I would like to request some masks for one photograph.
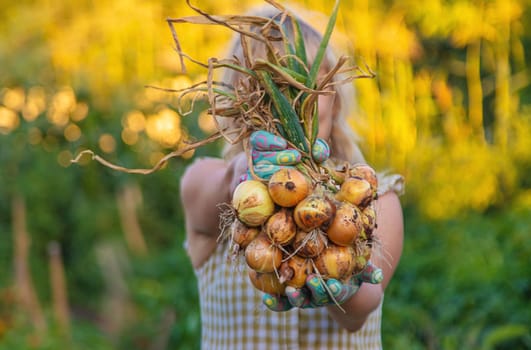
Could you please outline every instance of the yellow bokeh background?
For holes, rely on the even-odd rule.
[[[342,3],[333,39],[337,50],[369,66],[376,74],[376,79],[355,81],[359,107],[350,120],[352,126],[362,138],[362,147],[369,161],[379,170],[389,169],[405,174],[409,194],[426,214],[434,218],[450,217],[466,209],[483,210],[503,200],[502,188],[510,193],[516,186],[515,161],[524,161],[530,157],[530,102],[521,99],[521,92],[530,85],[523,40],[527,4],[525,0],[457,1],[426,0],[420,3],[408,0],[390,2],[362,0]],[[51,63],[53,85],[39,84],[46,79],[29,77],[23,86],[16,83],[0,86],[0,133],[9,134],[24,122],[31,123],[42,114],[70,143],[82,139],[84,131],[79,125],[93,109],[110,111],[117,95],[130,105],[118,118],[123,128],[118,136],[102,130],[97,143],[100,151],[107,154],[116,152],[118,144],[133,147],[147,137],[162,148],[145,158],[160,159],[160,154],[179,147],[190,138],[175,109],[175,95],[145,85],[179,89],[205,79],[205,69],[188,61],[184,75],[166,19],[195,14],[184,2],[149,2],[137,0],[67,2],[42,0],[17,5],[6,5],[4,17],[8,19],[2,26],[7,33],[6,44],[18,49],[38,31]],[[181,24],[176,27],[184,52],[203,63],[213,56],[222,57],[231,33],[227,28]],[[287,3],[322,31],[334,2],[301,0]],[[241,13],[243,9],[264,4],[259,1],[224,2],[206,1],[195,4],[207,12],[218,14]],[[444,56],[444,52],[431,52],[430,41],[461,53],[439,65],[425,60]],[[28,135],[28,143],[46,143],[48,133],[34,131]],[[213,125],[201,114],[198,126],[211,133]],[[91,106],[76,97],[82,91],[91,95]]]
[[[215,121],[208,113],[206,100],[189,95],[180,100],[176,91],[207,80],[207,69],[188,60],[182,67],[167,19],[195,15],[185,0],[19,0],[0,0],[0,231],[3,235],[0,253],[0,349],[195,349],[200,343],[200,316],[194,272],[184,248],[185,228],[182,205],[179,199],[179,178],[195,157],[219,156],[221,143],[212,143],[161,164],[165,156],[217,131]],[[348,123],[358,135],[360,146],[368,162],[380,172],[401,173],[405,179],[405,195],[401,197],[405,222],[404,249],[399,267],[386,292],[382,333],[385,349],[518,349],[531,344],[529,329],[529,226],[531,154],[531,5],[530,0],[341,0],[332,42],[338,54],[351,55],[352,61],[375,72],[375,78],[353,80],[356,99]],[[178,23],[175,27],[183,51],[198,62],[224,57],[232,32],[227,28]],[[325,28],[334,0],[281,0],[322,32]],[[268,6],[264,0],[191,0],[192,4],[211,14],[240,14],[255,6]],[[88,149],[117,166],[147,169],[160,165],[159,171],[146,176],[110,170],[83,152]]]

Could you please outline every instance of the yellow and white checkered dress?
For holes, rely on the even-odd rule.
[[[202,332],[202,350],[240,350],[315,349],[338,350],[345,349],[372,350],[381,349],[381,305],[370,315],[362,328],[354,333],[350,333],[338,325],[328,314],[326,308],[306,309],[295,309],[285,312],[273,312],[266,308],[261,302],[262,294],[250,283],[244,258],[229,262],[227,255],[228,249],[227,243],[219,244],[214,253],[196,272],[201,304]],[[384,186],[388,189],[398,190],[392,186]]]

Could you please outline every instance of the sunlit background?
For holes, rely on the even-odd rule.
[[[129,175],[110,170],[84,156],[74,166],[70,160],[86,148],[113,162],[127,167],[150,168],[168,153],[214,132],[215,126],[199,100],[189,116],[178,108],[175,94],[146,86],[180,89],[205,79],[206,70],[189,62],[183,74],[166,18],[193,14],[184,0],[0,1],[0,263],[0,349],[193,349],[199,346],[200,323],[195,278],[182,245],[185,236],[178,190],[180,174],[194,157],[217,155],[220,144],[213,144],[173,159],[154,175]],[[377,78],[354,81],[359,105],[350,122],[362,139],[361,145],[368,161],[378,170],[398,172],[406,176],[406,194],[402,198],[406,221],[405,255],[385,298],[383,336],[386,349],[531,349],[531,291],[529,267],[531,243],[531,95],[529,63],[531,59],[531,6],[528,0],[426,1],[396,0],[345,0],[341,5],[333,40],[337,49],[370,66]],[[184,52],[201,61],[222,56],[232,33],[218,27],[183,24],[177,26]],[[288,3],[295,8],[313,9],[305,16],[322,31],[334,2],[301,0]],[[208,1],[193,2],[211,14],[239,13],[262,1]],[[190,109],[193,101],[181,101]]]

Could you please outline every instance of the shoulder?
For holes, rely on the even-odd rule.
[[[201,183],[207,179],[209,175],[222,169],[226,167],[225,161],[221,159],[217,158],[208,158],[197,158],[187,167],[180,180],[181,184],[181,193],[194,192],[201,187]]]
[[[218,169],[225,166],[225,161],[219,158],[205,157],[200,158],[196,158],[186,169],[182,177],[182,181],[189,180],[193,179],[194,177],[203,175],[203,174],[213,170]]]

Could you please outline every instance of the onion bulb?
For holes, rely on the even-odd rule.
[[[268,183],[268,187],[270,195],[274,202],[280,206],[285,207],[293,207],[308,195],[310,190],[310,184],[306,176],[295,168],[282,168],[273,174]]]
[[[280,249],[271,243],[270,239],[265,235],[263,234],[258,236],[248,244],[245,250],[245,258],[249,267],[259,272],[265,273],[275,271],[280,265],[282,261],[282,253]]]
[[[371,186],[374,195],[375,195],[378,187],[378,180],[376,172],[373,168],[366,164],[359,163],[355,165],[349,169],[349,176],[361,178],[369,182]]]
[[[239,248],[246,248],[251,241],[260,233],[259,229],[255,227],[249,227],[239,220],[235,219],[231,225],[230,229],[231,231],[231,238],[233,243],[237,244]]]
[[[306,281],[307,276],[312,272],[312,267],[311,260],[300,257],[296,255],[293,255],[287,260],[282,263],[279,269],[280,282],[292,287],[296,288],[300,288],[304,286]]]
[[[330,201],[321,195],[314,194],[307,197],[297,204],[294,210],[293,216],[298,227],[304,231],[307,232],[317,228],[326,223],[331,219],[334,214],[335,208]]]
[[[364,238],[370,240],[372,236],[372,234],[374,230],[377,226],[376,221],[376,212],[375,207],[373,202],[370,202],[372,203],[362,210],[362,220],[364,228],[365,236]]]
[[[256,180],[247,180],[239,184],[234,191],[232,199],[232,205],[237,212],[237,216],[243,223],[253,227],[262,225],[273,213],[275,208],[274,203],[269,194],[267,186],[261,182]]]
[[[284,208],[274,213],[267,221],[265,225],[265,231],[266,233],[273,243],[280,245],[286,245],[290,243],[296,235],[297,229],[293,218],[291,212]]]
[[[340,280],[344,280],[352,275],[354,267],[354,248],[351,247],[339,246],[331,244],[316,258],[314,260],[315,266],[320,275],[325,279],[332,278]]]
[[[372,251],[371,245],[367,244],[364,245],[360,247],[358,247],[353,259],[353,272],[356,274],[361,272],[367,265],[371,257]]]
[[[327,240],[321,230],[316,229],[309,232],[305,232],[299,229],[296,235],[292,244],[293,248],[299,256],[307,258],[313,258],[319,255],[325,248],[327,244]]]
[[[341,202],[336,208],[336,213],[326,232],[329,239],[337,245],[346,246],[351,246],[355,241],[363,230],[362,212],[354,205],[348,202]]]
[[[373,198],[373,194],[371,186],[369,182],[363,179],[355,177],[352,177],[345,180],[345,182],[341,186],[339,191],[336,195],[336,199],[342,201],[346,201],[363,208],[369,204]]]
[[[252,269],[248,269],[248,273],[250,280],[254,287],[263,292],[270,294],[283,295],[285,290],[285,285],[279,281],[279,280],[275,272],[265,273],[261,273],[256,271]]]

